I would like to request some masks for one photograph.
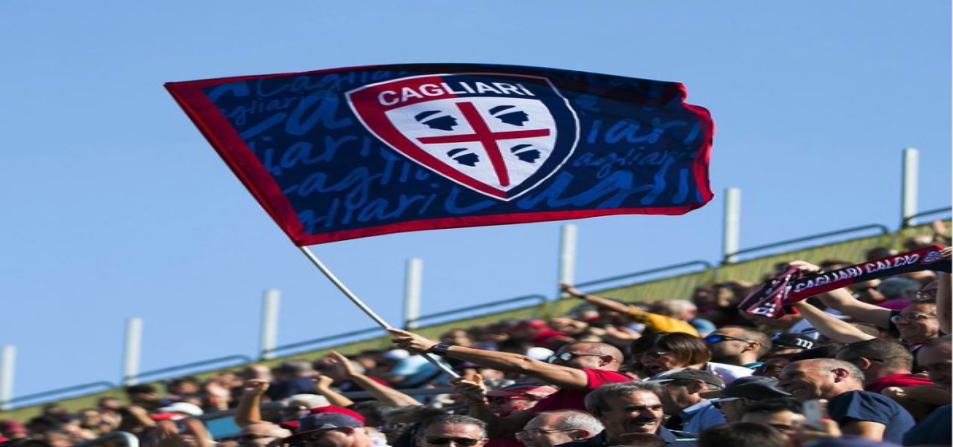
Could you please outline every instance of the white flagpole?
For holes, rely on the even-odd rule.
[[[313,264],[349,299],[360,309],[385,330],[393,327],[384,320],[365,304],[325,266],[321,260],[316,257],[307,247],[303,246],[298,247]],[[429,362],[454,378],[460,377],[454,371],[425,352],[422,356]]]

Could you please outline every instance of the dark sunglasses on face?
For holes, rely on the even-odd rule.
[[[439,445],[447,445],[451,443],[460,446],[467,447],[471,447],[477,444],[480,440],[476,439],[462,438],[455,438],[433,437],[425,437],[425,439],[428,444]]]
[[[577,357],[590,356],[602,357],[602,354],[593,354],[579,353],[565,352],[560,354],[550,356],[547,360],[548,363],[553,363],[557,361],[567,362]]]
[[[749,340],[718,334],[714,334],[706,336],[702,340],[706,343],[711,344],[715,344],[727,341],[733,341],[750,342]]]

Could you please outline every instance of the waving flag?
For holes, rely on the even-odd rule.
[[[712,198],[707,169],[714,126],[706,109],[686,104],[683,84],[536,67],[466,64],[406,64],[168,83],[166,87],[242,182],[298,246],[406,231],[570,219],[617,214],[682,214],[706,204]]]
[[[777,318],[789,313],[797,314],[797,309],[790,307],[795,303],[830,291],[871,280],[924,270],[939,271],[950,273],[953,266],[950,259],[943,254],[944,248],[938,244],[874,260],[828,272],[810,275],[793,266],[789,267],[782,273],[771,278],[754,288],[738,307],[749,314]]]

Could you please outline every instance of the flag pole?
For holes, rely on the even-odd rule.
[[[360,309],[385,330],[393,327],[384,320],[361,300],[327,268],[321,260],[305,246],[298,247],[313,264],[350,300]],[[461,377],[446,365],[440,362],[429,354],[424,353],[420,354],[429,362],[454,378]]]

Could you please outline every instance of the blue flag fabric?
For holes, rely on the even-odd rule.
[[[685,103],[686,91],[682,84],[538,67],[472,64],[403,64],[168,83],[166,87],[237,176],[296,245],[301,246],[398,232],[582,218],[615,214],[682,214],[704,205],[712,199],[707,170],[714,127],[707,109]]]

